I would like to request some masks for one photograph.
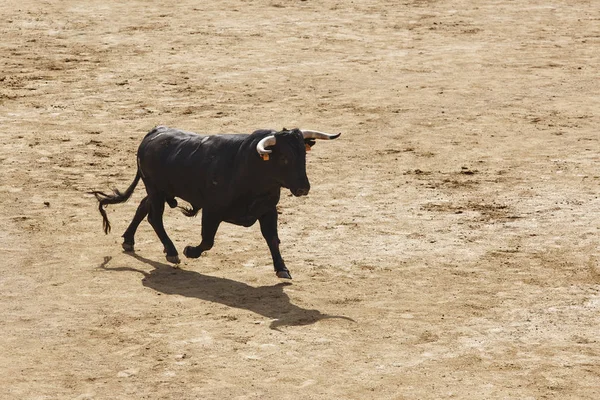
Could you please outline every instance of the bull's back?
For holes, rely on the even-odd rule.
[[[233,168],[234,160],[240,145],[246,135],[202,135],[162,126],[158,126],[151,131],[143,138],[138,150],[138,164],[147,189],[160,191],[168,196],[181,198],[198,207],[203,207],[206,201],[211,201],[211,197],[218,196],[220,191],[219,184],[228,180]]]

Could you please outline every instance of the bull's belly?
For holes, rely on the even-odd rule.
[[[232,218],[228,218],[224,219],[225,222],[240,226],[249,227],[255,224],[258,219],[257,217],[249,215],[245,215],[247,216],[243,216]]]
[[[236,225],[247,227],[251,226],[257,221],[260,216],[259,214],[259,210],[254,209],[247,204],[238,204],[240,203],[232,205],[229,209],[223,211],[222,218],[223,221]]]
[[[240,226],[249,227],[255,224],[261,215],[261,207],[254,208],[247,204],[241,204],[239,203],[231,205],[228,209],[223,209],[221,204],[217,202],[212,202],[204,200],[199,196],[186,195],[180,192],[176,194],[174,192],[172,197],[176,197],[188,203],[196,210],[203,210],[202,213],[209,213],[219,217],[220,220],[229,223]]]
[[[276,204],[273,196],[269,195],[270,196],[261,196],[239,199],[231,204],[223,212],[223,221],[236,225],[247,227],[254,225],[262,216],[274,208]]]
[[[209,194],[202,192],[189,190],[189,187],[171,187],[165,191],[168,195],[179,198],[187,202],[196,210],[202,209],[203,213],[209,213],[217,217],[222,221],[240,226],[249,227],[253,225],[266,213],[273,209],[277,205],[278,196],[270,194],[263,196],[255,196],[239,198],[232,202],[226,201],[227,196],[214,193]]]

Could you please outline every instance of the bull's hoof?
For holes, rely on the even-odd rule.
[[[284,270],[280,271],[276,271],[276,275],[278,278],[285,279],[292,279],[291,275],[288,270]]]
[[[128,243],[124,242],[123,244],[122,242],[122,247],[125,252],[133,252],[134,250],[134,244],[132,243]]]
[[[172,256],[167,255],[166,258],[167,261],[174,264],[180,264],[180,259],[178,255],[170,255]]]
[[[197,249],[196,247],[188,246],[186,246],[183,251],[184,255],[188,258],[199,258],[202,252],[198,250]]]

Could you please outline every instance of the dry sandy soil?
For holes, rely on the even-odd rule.
[[[600,2],[547,0],[349,1],[227,0],[223,1],[5,0],[0,9],[0,256],[0,399],[600,399],[600,134]],[[300,127],[344,134],[334,142],[320,142],[308,156],[308,172],[313,188],[306,199],[283,194],[280,221],[281,249],[295,280],[281,283],[273,274],[270,256],[258,229],[222,225],[214,249],[196,260],[184,259],[178,270],[166,263],[159,240],[145,221],[140,227],[135,255],[122,253],[119,240],[145,191],[140,184],[131,201],[108,209],[114,233],[103,235],[96,201],[87,191],[126,187],[135,176],[135,151],[143,135],[158,123],[203,133],[250,132],[258,128]],[[164,222],[177,247],[199,243],[200,221],[168,209]]]

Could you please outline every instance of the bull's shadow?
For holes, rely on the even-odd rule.
[[[292,285],[284,282],[269,286],[254,287],[238,281],[205,275],[192,271],[174,268],[169,265],[144,258],[134,253],[130,253],[132,257],[153,267],[152,271],[148,272],[130,267],[123,267],[109,268],[108,264],[112,257],[105,257],[104,261],[99,267],[108,271],[131,271],[140,273],[144,276],[142,280],[144,286],[164,294],[191,297],[253,312],[273,320],[270,325],[271,330],[284,326],[292,326],[309,325],[323,319],[338,318],[353,321],[350,317],[326,315],[315,309],[304,309],[291,303],[289,297],[283,290],[284,286]]]

